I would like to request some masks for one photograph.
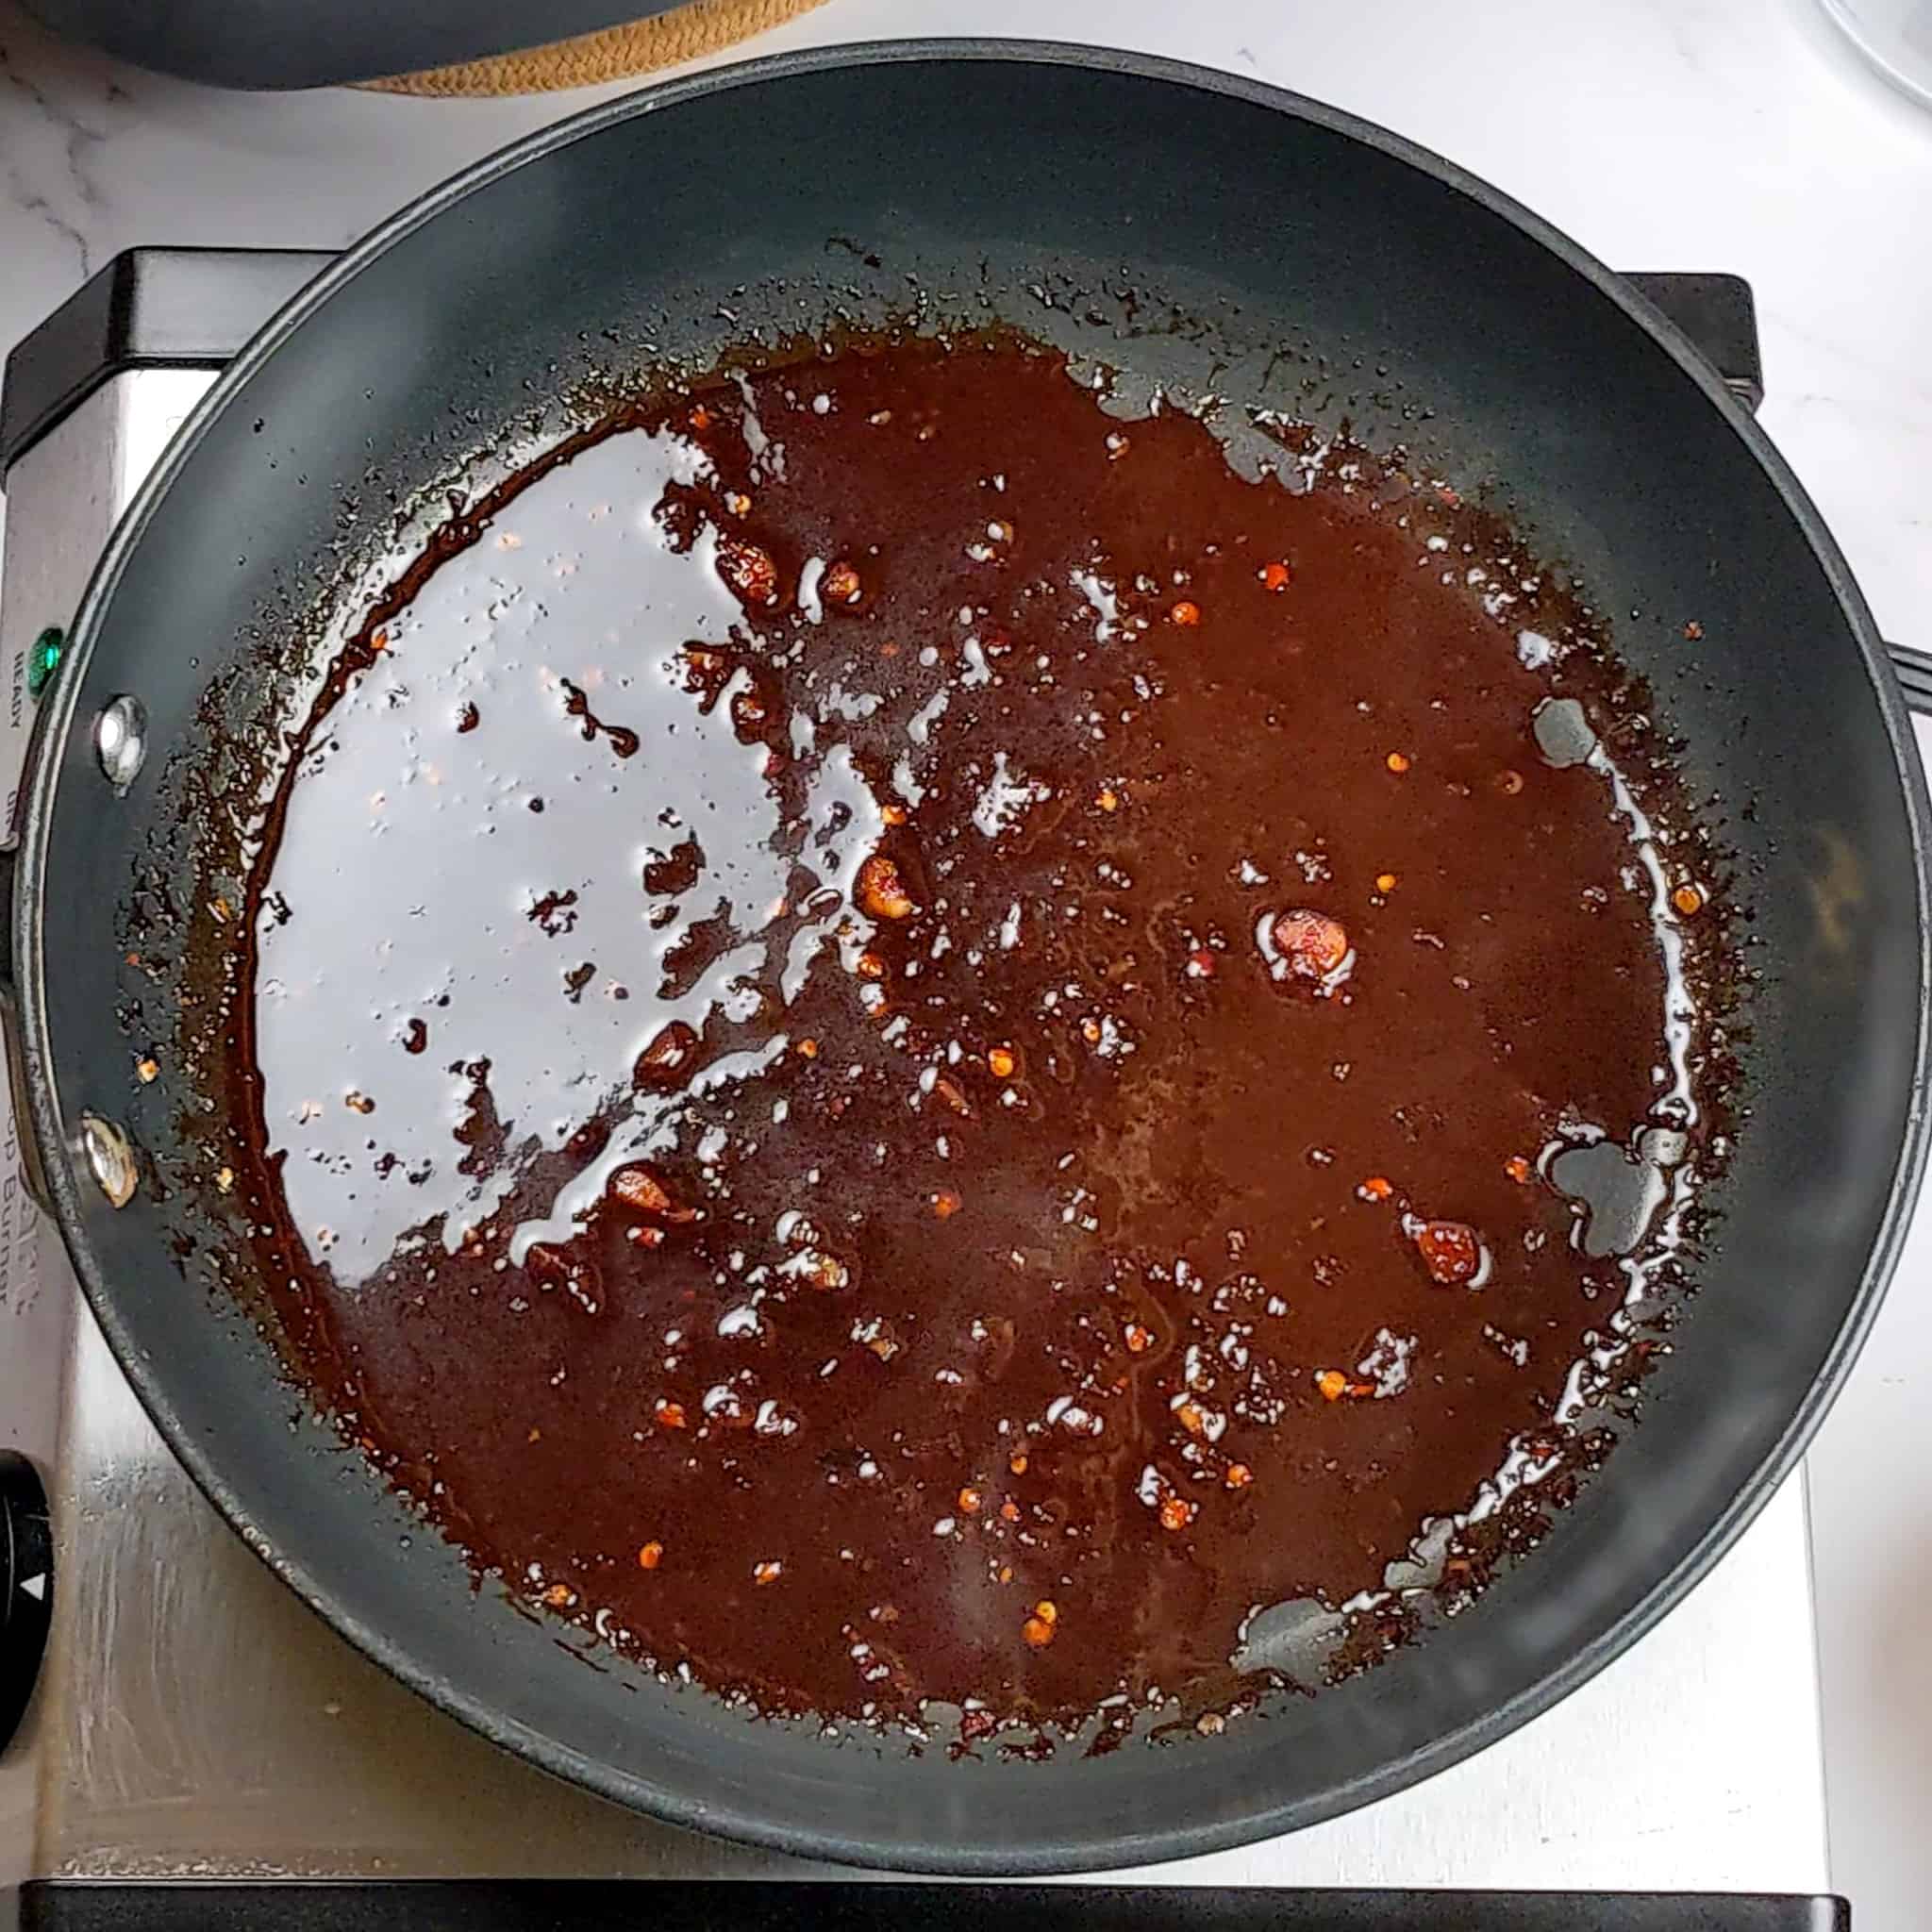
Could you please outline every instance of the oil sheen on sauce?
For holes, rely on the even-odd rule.
[[[1513,631],[1402,513],[1403,493],[1244,480],[1202,422],[1174,409],[1124,421],[1055,355],[1020,342],[897,341],[736,376],[618,419],[458,526],[352,650],[308,736],[251,891],[258,1251],[296,1373],[488,1576],[639,1658],[772,1710],[908,1721],[948,1706],[959,1736],[1157,1706],[1218,1684],[1267,1606],[1347,1604],[1537,1438],[1622,1289],[1555,1168],[1694,1127],[1658,873],[1632,842],[1637,812],[1588,735],[1592,670]],[[1661,1182],[1618,1242],[1639,1245]]]

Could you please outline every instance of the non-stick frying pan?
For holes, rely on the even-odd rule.
[[[1328,108],[1240,80],[1138,57],[1018,44],[897,44],[808,53],[672,82],[546,132],[412,206],[319,278],[235,360],[156,472],[101,563],[41,724],[13,890],[13,961],[24,1071],[48,1189],[92,1305],[138,1391],[184,1463],[273,1568],[354,1642],[448,1711],[547,1769],[668,1820],[835,1859],[986,1874],[1120,1864],[1205,1850],[1305,1824],[1411,1782],[1499,1737],[1584,1680],[1655,1622],[1711,1564],[1794,1462],[1869,1323],[1908,1209],[1923,1149],[1926,801],[1894,680],[1841,558],[1783,463],[1715,376],[1626,286],[1536,219],[1437,158]],[[1149,375],[1409,447],[1577,576],[1641,675],[1729,853],[1748,934],[1741,1124],[1689,1297],[1637,1424],[1545,1539],[1469,1609],[1363,1674],[1210,1740],[1036,1764],[959,1762],[760,1724],[578,1653],[576,1641],[484,1588],[307,1408],[247,1319],[197,1272],[225,1223],[181,1177],[180,1088],[137,1081],[130,1024],[158,1029],[195,989],[128,966],[130,920],[192,887],[192,858],[246,813],[209,737],[312,669],[332,585],[393,547],[398,509],[461,478],[492,440],[561,428],[570,391],[665,357],[706,360],[732,340],[907,313],[1008,321]],[[141,1185],[116,1208],[119,1135],[133,1146]]]

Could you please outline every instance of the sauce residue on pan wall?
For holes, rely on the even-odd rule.
[[[1057,355],[1013,341],[867,341],[631,409],[461,516],[369,620],[305,731],[248,895],[254,958],[236,1189],[293,1366],[355,1439],[491,1576],[633,1656],[771,1710],[944,1725],[958,1746],[1018,1723],[1127,1726],[1155,1707],[1211,1729],[1289,1655],[1268,1641],[1298,1617],[1330,1634],[1395,1579],[1472,1568],[1460,1524],[1571,1447],[1568,1418],[1707,1134],[1682,958],[1702,891],[1668,872],[1635,795],[1591,735],[1615,678],[1595,655],[1520,627],[1515,583],[1434,529],[1412,483],[1363,462],[1243,479],[1202,421],[1172,408],[1126,421]]]

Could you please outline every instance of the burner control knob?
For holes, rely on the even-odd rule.
[[[48,1630],[52,1595],[52,1544],[45,1494],[37,1474],[25,1457],[0,1450],[0,1749],[4,1749],[24,1715],[35,1683]]]

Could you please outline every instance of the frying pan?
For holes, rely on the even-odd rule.
[[[1245,81],[1136,56],[1011,43],[895,43],[805,53],[674,81],[546,131],[411,206],[322,275],[238,357],[160,463],[102,559],[39,725],[11,904],[19,1060],[47,1191],[96,1317],[155,1421],[192,1474],[275,1572],[356,1644],[447,1711],[547,1770],[663,1819],[833,1860],[985,1874],[1114,1866],[1205,1851],[1303,1825],[1411,1783],[1491,1741],[1572,1690],[1642,1633],[1707,1570],[1793,1464],[1867,1329],[1907,1218],[1924,1150],[1927,802],[1895,680],[1840,556],[1783,462],[1707,367],[1624,283],[1534,217],[1442,160],[1335,110]],[[195,890],[195,853],[236,836],[249,787],[222,781],[216,727],[255,718],[315,671],[333,586],[395,552],[398,510],[494,462],[493,441],[561,430],[571,391],[665,358],[708,361],[728,341],[906,314],[1007,321],[1144,375],[1408,447],[1576,577],[1640,674],[1731,859],[1751,977],[1735,1047],[1745,1111],[1669,1355],[1646,1385],[1643,1416],[1544,1538],[1472,1607],[1364,1674],[1208,1740],[1034,1764],[962,1762],[753,1721],[601,1659],[488,1588],[314,1417],[244,1313],[198,1272],[228,1223],[195,1185],[174,1077],[138,1083],[135,1033],[204,993],[178,973],[157,985],[125,960],[136,909]]]

